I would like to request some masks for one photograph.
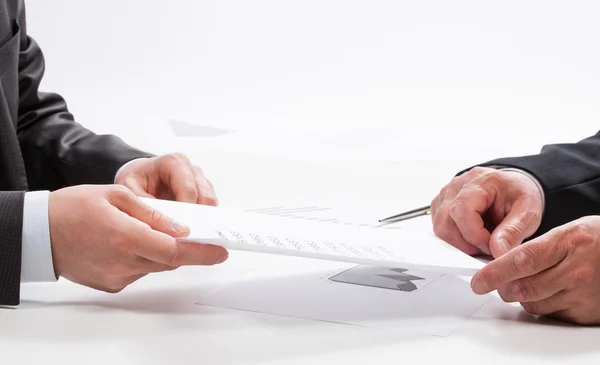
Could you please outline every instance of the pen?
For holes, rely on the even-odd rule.
[[[427,215],[431,214],[430,206],[427,206],[415,209],[404,212],[385,218],[379,220],[380,223],[391,223],[400,221],[420,216]]]

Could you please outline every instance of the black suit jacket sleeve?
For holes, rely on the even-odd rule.
[[[576,143],[545,145],[540,154],[520,157],[501,158],[482,165],[487,166],[498,165],[518,168],[528,172],[538,179],[543,188],[545,195],[545,209],[541,225],[533,237],[539,236],[553,228],[584,216],[595,215],[600,212],[600,133]]]
[[[0,233],[1,239],[0,246],[0,305],[15,305],[19,304],[20,290],[21,257],[22,222],[23,216],[24,192],[20,191],[14,192],[1,191],[0,194]]]
[[[17,131],[24,161],[30,190],[53,190],[72,185],[92,183],[99,184],[111,184],[118,169],[125,163],[135,158],[152,156],[150,154],[134,149],[115,136],[107,135],[96,135],[75,122],[73,117],[68,111],[65,101],[59,95],[48,93],[41,93],[38,89],[44,73],[44,60],[41,50],[35,41],[26,34],[25,12],[23,8],[20,18],[21,38],[21,50],[19,60],[19,103]]]

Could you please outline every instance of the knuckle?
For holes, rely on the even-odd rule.
[[[525,302],[521,303],[521,305],[524,309],[526,311],[531,314],[536,315],[540,315],[541,313],[539,307],[539,305],[535,302]]]
[[[487,172],[483,179],[484,184],[489,186],[500,187],[504,185],[505,181],[504,177],[500,171],[494,170],[495,171]]]
[[[176,268],[180,266],[181,266],[181,258],[177,250],[175,249],[171,249],[173,250],[168,250],[164,252],[165,258],[165,263],[170,267]]]
[[[583,220],[577,220],[572,226],[569,232],[573,243],[578,246],[583,246],[588,245],[594,242],[595,240],[594,230],[587,221]]]
[[[189,183],[185,183],[181,190],[184,195],[190,197],[196,197],[197,199],[198,194],[198,190],[197,192],[196,186]]]
[[[597,275],[597,269],[591,265],[587,265],[580,268],[575,271],[574,276],[574,285],[583,284],[589,284],[593,282]]]
[[[447,187],[450,186],[459,186],[461,185],[464,178],[463,176],[456,176],[452,178],[447,186],[446,186],[441,190],[443,191],[447,190]]]
[[[444,240],[448,239],[449,237],[449,228],[447,223],[447,219],[444,214],[445,213],[440,212],[434,217],[433,230],[435,235]]]
[[[541,220],[542,216],[542,210],[534,209],[528,209],[522,212],[521,213],[522,217],[521,221],[524,222],[529,222],[530,224],[534,224],[538,225]]]
[[[508,239],[512,242],[514,242],[522,238],[523,233],[523,229],[518,221],[513,221],[511,222],[503,225],[503,235],[506,235]]]
[[[151,207],[149,207],[149,212],[150,220],[153,222],[159,223],[164,221],[165,218],[164,214],[160,211]]]
[[[465,212],[466,206],[465,202],[462,200],[455,200],[452,204],[448,211],[449,216],[455,220],[460,218],[464,216]]]
[[[489,203],[490,206],[494,199],[494,195],[492,191],[489,189],[484,188],[481,184],[476,189],[476,196],[483,200],[487,203]]]
[[[537,272],[537,268],[538,264],[537,256],[534,250],[527,246],[521,246],[524,248],[520,252],[516,254],[512,260],[510,260],[514,272]]]
[[[119,184],[112,186],[112,193],[117,197],[121,198],[129,196],[131,194],[131,190],[127,187],[123,185]]]
[[[160,161],[166,165],[173,165],[177,164],[181,162],[181,158],[175,153],[170,153],[172,154],[167,154],[162,156],[160,159]]]
[[[178,153],[173,153],[172,156],[173,156],[175,161],[180,162],[185,162],[185,163],[189,162],[189,158],[185,154],[177,152]]]
[[[514,287],[513,292],[515,295],[517,301],[523,301],[530,300],[535,298],[535,289],[527,279],[521,279],[513,283]]]
[[[484,174],[487,173],[487,169],[481,166],[476,166],[469,170],[468,174],[474,176],[479,176]]]

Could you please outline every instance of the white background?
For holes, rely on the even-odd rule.
[[[223,202],[232,205],[271,195],[299,197],[317,192],[332,195],[352,192],[362,199],[383,202],[394,211],[423,203],[459,168],[496,157],[535,153],[546,143],[575,141],[596,133],[600,123],[600,49],[598,45],[600,3],[592,1],[488,1],[309,0],[233,1],[29,0],[29,30],[45,51],[48,67],[43,89],[61,92],[79,121],[95,131],[116,133],[142,147],[157,151],[179,147],[208,171]],[[598,363],[598,329],[563,326],[529,316],[519,308],[493,299],[447,339],[231,311],[192,304],[209,289],[220,288],[230,275],[242,275],[250,266],[273,260],[270,256],[246,260],[234,254],[226,264],[213,268],[186,268],[167,274],[147,277],[121,293],[112,296],[65,282],[23,286],[24,306],[16,311],[0,311],[0,348],[6,360],[13,357],[24,363],[120,363],[134,364],[341,363],[444,362],[450,359],[466,363]],[[290,149],[303,149],[302,141],[321,136],[337,145],[376,145],[380,138],[398,140],[378,162],[288,163],[284,158],[256,159],[246,154],[195,150],[205,142],[175,140],[166,124],[168,118],[252,132],[266,136],[255,143],[262,146],[275,136],[302,136],[303,140]]]
[[[266,0],[174,1],[111,0],[99,1],[29,1],[29,30],[45,50],[48,68],[44,88],[64,94],[78,120],[98,132],[112,132],[148,128],[149,118],[180,119],[195,123],[251,129],[267,127],[292,136],[368,127],[365,138],[377,139],[376,131],[392,127],[407,131],[398,144],[407,145],[415,155],[442,156],[472,162],[503,156],[538,152],[544,143],[574,141],[596,133],[600,116],[600,48],[596,46],[600,34],[599,3],[592,1],[514,1],[492,2],[473,1],[319,0],[293,1]],[[401,147],[395,154],[406,154]]]

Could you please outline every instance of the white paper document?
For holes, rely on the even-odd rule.
[[[330,220],[308,219],[296,219],[279,215],[271,215],[258,212],[247,212],[228,209],[150,199],[144,199],[147,203],[174,219],[191,227],[191,234],[184,240],[201,243],[219,245],[231,250],[235,250],[301,257],[374,266],[400,267],[404,269],[423,270],[462,275],[471,275],[478,271],[484,264],[454,248],[436,237],[433,233],[430,219],[426,217],[413,219],[395,227],[377,225],[375,217],[372,224],[344,224],[340,221],[334,223]]]
[[[244,274],[222,288],[198,300],[198,304],[291,317],[347,324],[374,328],[439,336],[448,336],[485,304],[492,297],[475,295],[470,289],[468,281],[452,275],[433,272],[405,269],[401,267],[379,267],[288,257],[281,257],[268,264],[261,263],[261,268]]]

